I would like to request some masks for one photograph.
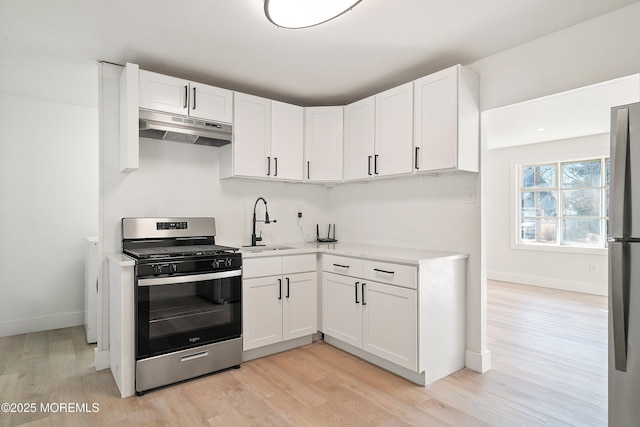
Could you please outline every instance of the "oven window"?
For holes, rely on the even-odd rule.
[[[149,338],[153,339],[174,334],[187,332],[198,329],[209,328],[231,323],[233,319],[232,314],[233,295],[231,291],[231,283],[227,278],[212,282],[198,282],[175,285],[169,285],[152,287],[149,291]]]

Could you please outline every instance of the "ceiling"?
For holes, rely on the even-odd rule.
[[[512,105],[485,112],[487,144],[488,149],[496,149],[549,141],[554,141],[584,136],[609,133],[611,121],[611,107],[640,101],[640,74],[629,76]]]
[[[134,62],[146,69],[306,106],[345,104],[458,63],[466,64],[636,2],[632,0],[364,0],[351,11],[328,23],[307,29],[291,30],[277,28],[264,17],[262,0],[0,0],[0,61],[27,53],[34,55],[44,54],[117,63]]]

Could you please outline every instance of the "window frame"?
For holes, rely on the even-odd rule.
[[[607,212],[607,193],[610,183],[606,183],[606,165],[611,160],[609,156],[596,155],[559,160],[544,160],[514,163],[514,174],[513,187],[514,201],[512,205],[515,211],[511,216],[514,221],[513,228],[512,248],[527,250],[599,254],[604,254],[608,251],[607,242],[607,227],[609,219]],[[599,220],[600,224],[600,246],[574,246],[561,243],[563,238],[563,221],[572,219]],[[563,191],[570,190],[592,190],[597,188],[600,192],[600,216],[587,216],[565,215],[563,207]],[[586,162],[600,161],[600,185],[593,187],[564,187],[562,177],[562,165],[566,164]],[[544,192],[552,192],[556,193],[556,216],[522,216],[522,192]],[[522,242],[522,218],[543,219],[549,219],[554,218],[556,222],[556,238],[554,243]],[[523,187],[523,171],[527,167],[547,166],[554,166],[555,176],[554,185],[546,187]]]

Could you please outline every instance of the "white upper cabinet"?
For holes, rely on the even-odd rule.
[[[233,92],[228,90],[143,70],[139,70],[139,104],[141,108],[182,115],[203,119],[228,123],[232,123],[232,117]]]
[[[273,163],[273,177],[279,179],[302,181],[303,175],[304,108],[299,106],[284,103],[276,101],[272,101],[271,106],[271,155]]]
[[[285,180],[303,180],[303,108],[293,105],[251,95],[235,92],[234,103],[234,137],[232,145],[221,147],[221,177],[246,177]]]
[[[327,107],[306,107],[304,111],[305,121],[304,134],[304,180],[310,182],[331,182],[342,181],[343,155],[343,106],[329,106]]]
[[[375,139],[375,97],[372,96],[351,104],[344,107],[344,179],[348,180],[361,179],[373,176],[373,162]]]
[[[344,180],[357,180],[367,178],[411,173],[413,164],[413,83],[408,83],[356,102],[345,107],[344,114]]]
[[[479,91],[477,74],[461,66],[457,65],[414,81],[414,111],[415,169],[419,172],[451,171],[455,170],[475,172],[479,171]]]
[[[271,127],[271,100],[241,93],[235,92],[234,105],[234,115],[233,142],[229,148],[233,150],[233,175],[237,176],[258,177],[267,177],[272,175],[270,159]]]
[[[386,176],[412,173],[413,164],[413,83],[411,82],[375,95],[376,103],[374,173],[375,175]]]

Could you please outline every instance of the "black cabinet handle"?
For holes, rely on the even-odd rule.
[[[188,106],[188,87],[186,84],[184,88],[185,92],[184,99],[184,103],[183,108],[185,108],[185,110]]]
[[[374,156],[374,174],[378,175],[377,164],[378,156],[376,153]]]
[[[371,170],[371,164],[372,156],[368,156],[368,175],[370,176],[372,175]]]
[[[193,90],[193,110],[197,109],[196,108],[196,87],[194,87]]]
[[[271,172],[270,166],[271,158],[272,157],[267,156],[268,165],[267,172],[267,176],[270,176]]]
[[[286,278],[287,285],[287,289],[286,298],[289,298],[290,296],[290,279],[288,278]]]
[[[358,286],[360,282],[355,282],[355,303],[358,304],[359,304],[358,295]]]
[[[362,284],[362,305],[364,306],[366,305],[365,296],[365,288],[366,284],[364,281]]]
[[[278,175],[278,161],[277,157],[274,157],[275,166],[275,170],[274,177]]]
[[[308,160],[307,165],[307,179],[310,179],[310,163]]]
[[[389,274],[395,274],[395,272],[394,271],[390,271],[374,268],[373,270],[377,272]]]
[[[335,264],[334,262],[333,266],[342,268],[346,268],[347,269],[351,267],[347,265]]]
[[[279,290],[279,294],[278,299],[281,300],[282,298],[282,280],[280,279],[278,279],[279,285],[278,284]]]
[[[419,170],[418,160],[419,156],[419,151],[420,147],[415,147],[415,153],[414,168],[417,170]]]

